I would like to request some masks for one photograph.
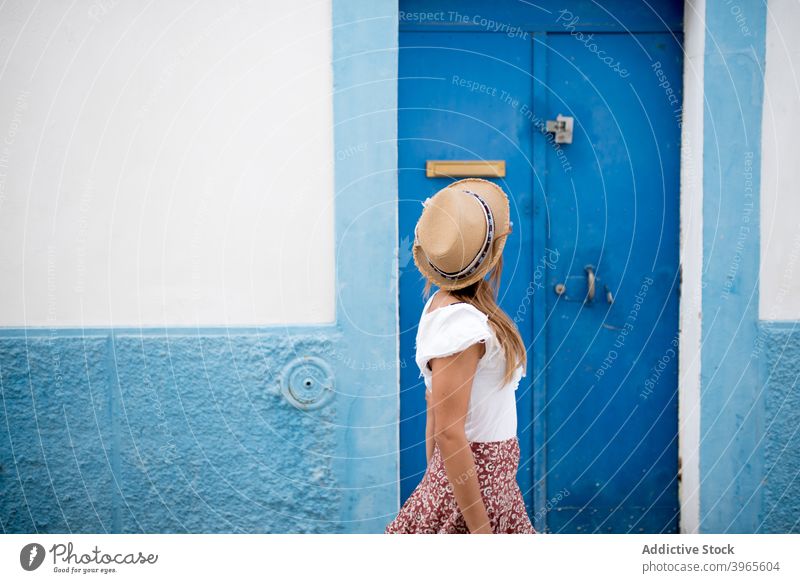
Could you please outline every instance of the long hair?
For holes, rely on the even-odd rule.
[[[484,278],[464,288],[453,290],[447,292],[459,300],[470,304],[488,316],[488,320],[504,352],[506,362],[504,379],[504,383],[508,383],[519,366],[526,367],[526,349],[518,329],[514,323],[505,312],[501,309],[496,300],[502,272],[503,260],[501,255],[497,263],[490,272],[488,280]],[[425,285],[424,295],[429,297],[432,284],[429,279]]]

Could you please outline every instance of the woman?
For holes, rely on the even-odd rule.
[[[467,179],[453,183],[423,203],[424,208],[416,227],[413,254],[416,265],[427,280],[425,294],[433,284],[440,289],[428,299],[421,317],[416,338],[416,361],[426,385],[427,411],[426,446],[428,465],[424,478],[386,529],[386,533],[533,533],[515,477],[520,457],[516,428],[515,390],[525,370],[526,350],[516,326],[495,302],[502,268],[502,251],[511,229],[508,198],[499,186],[485,180]]]

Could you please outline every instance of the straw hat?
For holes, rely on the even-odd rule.
[[[446,290],[460,289],[482,279],[497,262],[502,253],[507,236],[511,232],[509,204],[509,199],[500,187],[490,181],[474,178],[469,178],[452,183],[423,202],[423,211],[415,229],[413,252],[415,264],[422,274],[440,288]]]

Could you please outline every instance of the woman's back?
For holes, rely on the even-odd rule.
[[[504,352],[488,320],[488,316],[467,302],[449,303],[436,308],[432,305],[437,294],[433,294],[426,304],[420,319],[416,340],[416,361],[424,379],[427,391],[431,391],[432,373],[428,363],[431,359],[448,356],[457,353],[478,342],[484,342],[485,351],[478,364],[473,381],[465,430],[468,440],[481,442],[500,441],[515,437],[517,428],[515,391],[524,372],[519,366],[509,382],[504,382],[506,363]]]

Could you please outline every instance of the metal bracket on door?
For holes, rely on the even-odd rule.
[[[558,144],[571,144],[573,140],[573,134],[574,118],[569,116],[563,116],[559,113],[555,120],[546,120],[546,132],[554,134],[554,141]]]

